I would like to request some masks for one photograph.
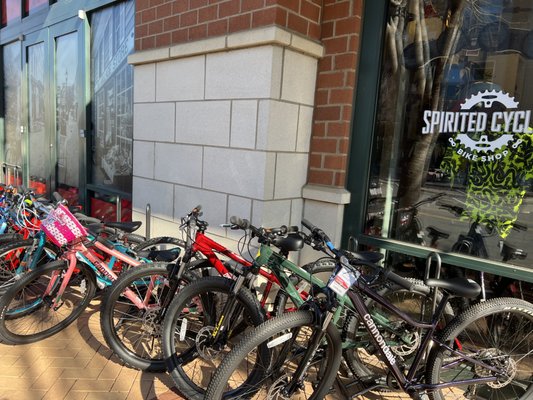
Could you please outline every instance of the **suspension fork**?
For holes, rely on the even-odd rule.
[[[232,287],[231,291],[215,326],[212,335],[213,343],[216,343],[225,332],[229,335],[233,329],[231,325],[235,322],[234,317],[239,315],[242,307],[238,306],[237,301],[237,294],[245,282],[245,275],[239,275]]]
[[[300,387],[300,383],[303,379],[315,356],[326,334],[326,331],[334,315],[334,311],[327,310],[322,316],[322,324],[318,327],[321,329],[314,329],[306,351],[302,360],[300,361],[291,381],[285,390],[285,395],[292,396]]]

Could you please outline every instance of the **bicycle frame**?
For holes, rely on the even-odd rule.
[[[492,382],[497,380],[496,376],[468,379],[448,383],[432,384],[419,383],[415,375],[431,343],[445,348],[462,359],[473,363],[496,373],[500,372],[495,368],[458,351],[439,341],[434,335],[443,312],[450,295],[445,292],[434,314],[430,323],[416,321],[384,298],[363,284],[357,282],[354,286],[356,290],[348,290],[347,295],[351,300],[365,327],[375,343],[382,360],[393,375],[400,387],[407,393],[411,393],[422,390],[429,390],[473,384]],[[421,344],[415,354],[412,365],[406,375],[401,371],[396,363],[396,359],[380,332],[378,327],[365,304],[359,291],[390,311],[412,326],[427,330]]]

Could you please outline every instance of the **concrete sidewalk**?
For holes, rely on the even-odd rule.
[[[62,400],[183,400],[173,389],[173,382],[169,375],[140,372],[123,366],[107,347],[101,333],[99,321],[99,300],[94,300],[76,322],[63,331],[51,338],[30,345],[10,346],[0,343],[0,400]],[[378,395],[369,394],[365,399],[381,399],[394,400],[407,397],[400,397],[395,393],[385,393]],[[341,396],[331,395],[327,400],[342,400]]]

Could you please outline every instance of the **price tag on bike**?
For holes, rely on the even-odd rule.
[[[329,280],[328,287],[340,296],[344,296],[351,286],[356,282],[360,275],[359,273],[356,273],[343,266],[333,278]]]

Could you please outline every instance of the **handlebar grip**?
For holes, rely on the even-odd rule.
[[[395,273],[387,269],[384,273],[384,277],[389,280],[410,291],[412,291],[415,285],[415,283],[407,279],[402,277]]]
[[[244,230],[249,228],[250,226],[250,222],[246,219],[242,219],[236,216],[231,216],[230,218],[230,222],[235,225]]]
[[[52,198],[53,197],[55,202],[58,203],[64,202],[65,200],[58,192],[54,191],[52,194]]]
[[[314,233],[314,232],[319,229],[313,224],[305,218],[301,221],[303,226],[304,226],[312,232]]]

